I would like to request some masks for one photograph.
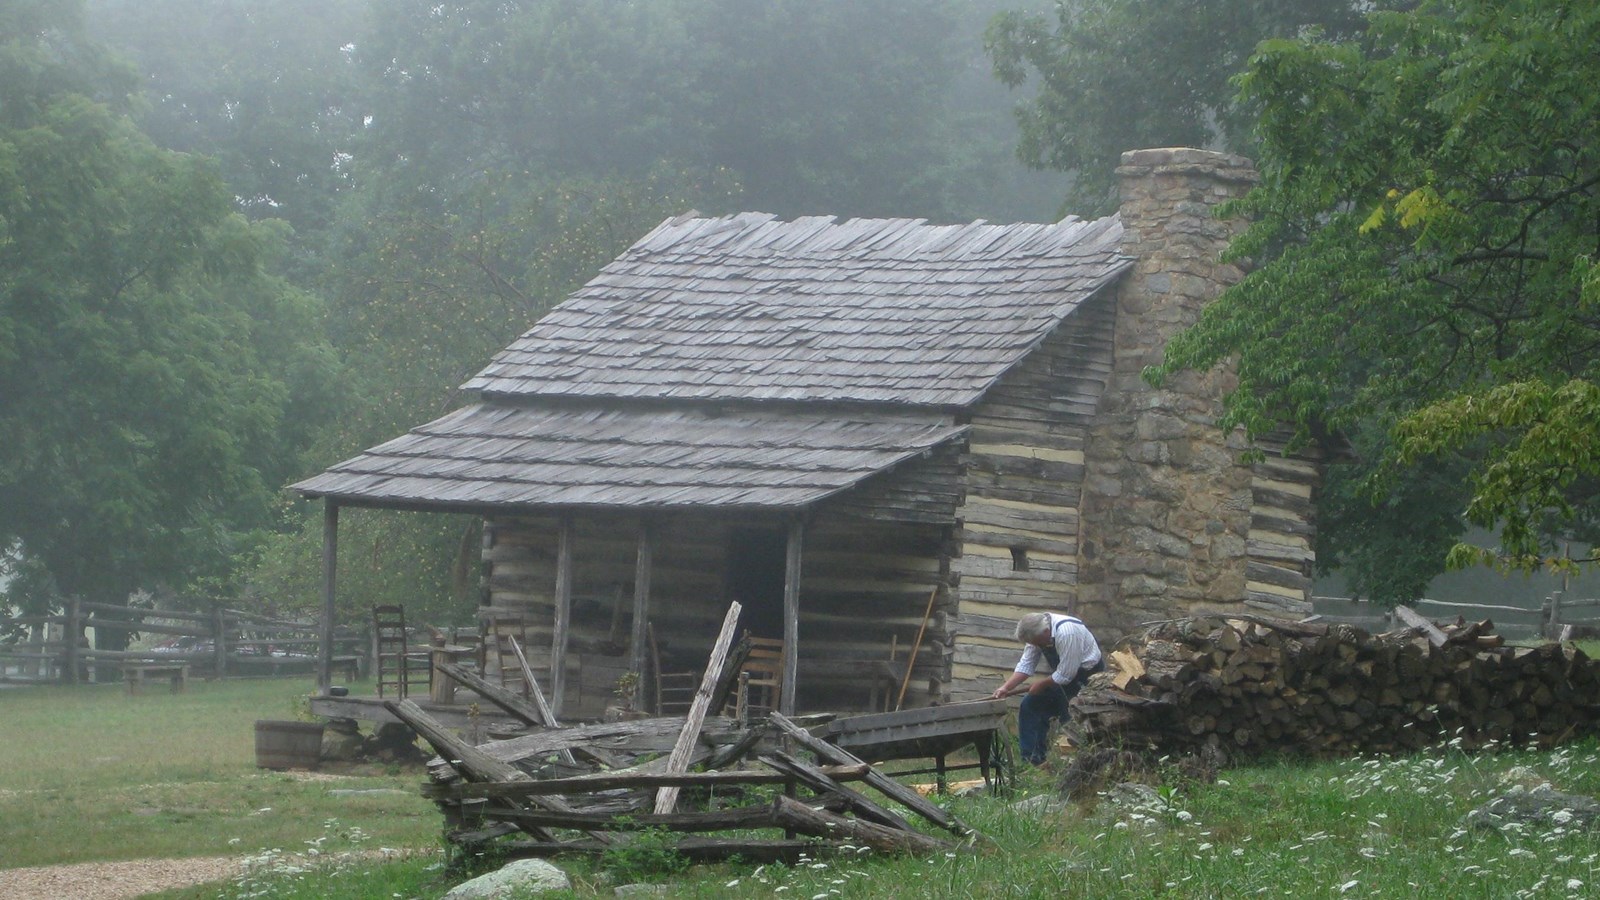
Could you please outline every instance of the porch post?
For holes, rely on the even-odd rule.
[[[634,704],[636,709],[642,709],[644,699],[648,611],[653,563],[653,526],[648,518],[641,518],[638,530],[630,645],[631,651],[630,669],[637,677],[634,689]]]
[[[556,575],[554,628],[550,679],[551,687],[551,705],[553,714],[558,717],[562,714],[564,695],[566,659],[568,646],[572,595],[572,554],[573,528],[570,516],[564,516],[560,519]]]
[[[319,641],[317,675],[318,694],[326,695],[332,681],[333,635],[334,628],[337,551],[337,536],[339,509],[337,502],[330,498],[324,498],[323,569],[323,602],[319,627]]]
[[[798,625],[802,552],[804,526],[801,518],[797,517],[789,523],[786,558],[783,613],[784,617],[784,644],[783,667],[779,704],[779,711],[784,715],[793,715],[795,711],[796,682],[798,669],[799,633]]]

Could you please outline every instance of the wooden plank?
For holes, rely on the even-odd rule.
[[[847,788],[821,768],[807,763],[781,751],[776,751],[762,757],[761,761],[806,785],[818,793],[837,797],[859,816],[889,827],[911,830],[910,824],[901,817],[858,792]],[[862,770],[862,779],[867,777],[867,768]],[[835,769],[844,767],[828,767]]]
[[[646,654],[646,629],[651,588],[654,548],[654,536],[651,523],[646,520],[641,522],[638,528],[630,643],[630,669],[636,677],[633,702],[634,709],[644,709],[644,697]]]
[[[683,728],[668,759],[666,772],[681,772],[687,770],[690,755],[698,741],[704,720],[709,708],[711,697],[720,679],[724,662],[732,644],[742,606],[737,602],[731,602],[727,613]],[[679,793],[679,788],[669,786],[660,788],[657,794],[655,808],[657,814],[671,813],[675,807]]]
[[[385,701],[384,706],[389,712],[409,726],[433,747],[442,759],[469,781],[518,782],[531,780],[530,776],[509,763],[492,757],[458,737],[442,726],[411,699],[397,701]]]
[[[872,787],[936,825],[962,836],[976,832],[935,805],[928,802],[913,790],[872,769],[864,780]],[[864,762],[849,752],[816,738],[779,712],[770,715],[772,723],[822,760],[838,765],[853,765]]]
[[[478,799],[497,798],[516,799],[540,795],[594,793],[604,791],[658,788],[667,786],[686,787],[724,787],[786,784],[793,777],[784,771],[746,770],[667,773],[663,772],[610,772],[588,775],[510,783],[490,782],[423,785],[423,795],[432,799]],[[866,764],[849,766],[828,766],[817,769],[835,783],[862,781],[871,767]]]
[[[438,671],[476,692],[491,703],[507,712],[526,725],[541,726],[547,724],[531,703],[497,685],[490,683],[474,672],[454,663],[440,663]]]
[[[784,621],[784,651],[782,663],[783,669],[781,679],[779,709],[784,715],[793,715],[795,711],[795,699],[797,684],[799,647],[799,606],[802,570],[802,558],[804,527],[802,520],[796,519],[790,522],[787,539],[783,609]]]
[[[551,676],[554,699],[552,708],[558,715],[563,705],[565,692],[565,673],[571,616],[572,584],[573,524],[570,517],[562,517],[559,532],[556,577],[554,632],[552,640],[552,655]]]
[[[818,810],[786,796],[778,795],[773,800],[776,821],[788,830],[798,833],[834,838],[843,838],[882,853],[909,853],[927,855],[952,849],[951,844],[913,830],[888,827],[861,819],[854,819]]]
[[[550,706],[521,645],[514,636],[508,636],[508,640],[529,689],[533,707],[547,728],[562,728]],[[615,756],[599,748],[591,747],[579,747],[579,751],[605,766],[616,767],[621,763]],[[557,752],[562,761],[570,765],[577,764],[572,749],[563,748]]]
[[[331,498],[324,498],[323,565],[322,606],[319,627],[319,643],[317,673],[318,694],[326,694],[332,683],[333,663],[333,636],[335,616],[335,602],[339,505]]]

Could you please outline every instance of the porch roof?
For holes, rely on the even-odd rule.
[[[475,511],[549,507],[638,508],[792,509],[812,504],[964,435],[967,429],[933,413],[919,416],[866,413],[753,411],[720,415],[708,409],[599,409],[479,404],[460,409],[291,486],[303,495],[368,506]]]

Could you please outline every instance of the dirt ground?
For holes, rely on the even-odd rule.
[[[183,859],[152,859],[109,862],[99,862],[0,870],[0,896],[12,900],[123,900],[153,892],[231,878],[241,872],[245,865],[243,859],[224,857]]]

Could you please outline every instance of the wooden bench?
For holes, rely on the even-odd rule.
[[[125,664],[121,667],[128,695],[139,695],[147,677],[158,676],[167,676],[170,680],[170,693],[182,693],[186,688],[190,665],[185,663],[136,662]]]
[[[344,675],[346,680],[352,682],[358,680],[361,666],[361,657],[354,655],[335,655],[330,661],[330,676]]]

